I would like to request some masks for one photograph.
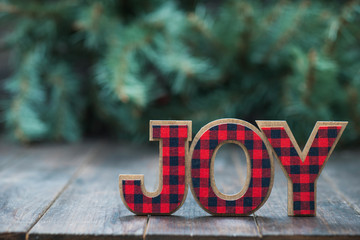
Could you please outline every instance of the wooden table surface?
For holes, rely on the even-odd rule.
[[[143,146],[139,146],[123,143],[110,143],[102,141],[94,141],[70,145],[60,144],[50,144],[22,147],[1,143],[0,149],[0,239],[190,239],[225,239],[229,238],[250,239],[360,239],[360,150],[336,150],[328,162],[317,183],[317,217],[287,217],[287,181],[277,162],[273,189],[269,198],[263,207],[252,215],[247,217],[214,217],[206,213],[197,205],[190,192],[183,206],[171,216],[136,216],[127,210],[119,197],[118,174],[145,174],[145,186],[150,191],[156,189],[158,176],[158,142]],[[231,194],[241,191],[246,174],[246,164],[242,150],[227,143],[220,150],[215,159],[215,172],[216,186],[224,193]]]

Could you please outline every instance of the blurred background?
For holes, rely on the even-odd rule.
[[[107,137],[137,141],[148,141],[149,120],[193,120],[193,135],[205,124],[215,119],[229,117],[242,119],[254,124],[256,120],[287,120],[297,140],[302,144],[306,141],[316,121],[345,120],[350,122],[339,143],[349,146],[360,142],[360,1],[249,1],[141,0],[65,0],[61,1],[39,0],[0,1],[0,28],[1,130],[8,139],[26,143],[48,141],[65,141],[70,142],[93,137]]]

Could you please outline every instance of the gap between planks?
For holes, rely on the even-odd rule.
[[[147,220],[144,228],[143,239],[144,240],[146,239],[146,234],[148,230],[150,217],[152,215],[147,215]]]
[[[90,161],[94,159],[97,155],[104,147],[104,143],[102,143],[98,142],[94,144],[95,146],[91,149],[86,151],[80,158],[84,158],[81,161],[81,163],[78,168],[70,178],[66,184],[64,186],[53,199],[44,210],[38,217],[36,220],[30,227],[27,231],[25,235],[25,240],[29,240],[29,234],[30,232],[33,228],[47,212],[62,194],[71,184],[77,177],[81,171]]]

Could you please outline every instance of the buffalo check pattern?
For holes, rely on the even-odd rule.
[[[220,124],[212,127],[203,133],[194,148],[191,165],[192,165],[191,173],[193,190],[199,203],[209,212],[215,214],[225,214],[244,215],[249,214],[255,210],[266,198],[271,186],[271,161],[266,147],[260,136],[256,134],[253,130],[239,124],[228,123],[226,124]],[[211,185],[210,172],[211,159],[217,146],[223,142],[230,140],[237,141],[245,146],[249,154],[251,165],[251,177],[247,191],[243,196],[236,200],[225,200],[217,196]]]
[[[137,214],[168,214],[176,210],[180,205],[184,197],[185,189],[185,145],[188,135],[188,125],[154,125],[152,130],[154,139],[162,139],[162,176],[163,184],[161,193],[158,196],[151,198],[144,195],[141,188],[141,180],[122,180],[124,201],[132,211]]]
[[[315,215],[315,182],[320,170],[322,167],[341,129],[341,126],[320,126],[316,135],[312,143],[308,154],[303,162],[299,156],[284,127],[264,127],[262,130],[268,139],[280,161],[290,178],[293,186],[293,215]]]

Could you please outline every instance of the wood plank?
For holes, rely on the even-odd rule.
[[[360,176],[359,172],[360,168],[360,150],[343,150],[333,154],[333,161],[329,161],[327,169],[326,167],[323,173],[324,177],[331,185],[344,199],[347,202],[360,214]]]
[[[31,239],[117,239],[142,239],[147,220],[147,216],[136,216],[127,209],[120,199],[118,183],[118,177],[120,173],[127,174],[138,174],[145,173],[145,184],[154,184],[158,175],[153,173],[149,173],[148,169],[154,166],[158,168],[158,153],[153,148],[149,149],[142,146],[139,152],[139,146],[132,146],[117,144],[108,146],[102,153],[81,171],[78,176],[68,187],[30,232],[28,236]]]
[[[188,239],[189,237],[197,239],[225,239],[229,238],[248,239],[255,239],[260,237],[253,216],[243,217],[214,217],[207,213],[199,207],[189,190],[186,201],[182,207],[171,216],[150,216],[147,231],[145,235],[146,239]],[[239,161],[239,157],[238,150],[235,154],[230,150],[234,148],[233,144],[226,144],[221,148],[228,148],[223,150],[225,151],[220,150],[216,157],[214,165],[215,173],[216,185],[221,192],[229,194],[239,192],[243,184],[239,179],[236,168],[234,166],[234,161]],[[242,154],[241,157],[243,158],[246,156]]]
[[[30,148],[23,148],[18,151],[22,152],[21,159],[15,159],[8,165],[3,166],[4,170],[1,172],[0,179],[0,239],[24,239],[26,233],[35,223],[69,181],[76,171],[86,159],[84,157],[91,153],[86,149],[93,145],[85,144],[72,145],[74,146],[64,145],[55,145],[57,146],[47,145],[37,146]]]
[[[155,190],[158,183],[158,153],[156,143],[152,143],[153,148],[144,147],[130,146],[126,144],[111,144],[103,149],[95,156],[85,149],[95,149],[88,146],[41,146],[16,150],[14,154],[22,152],[20,161],[3,161],[5,167],[0,170],[0,239],[24,239],[26,231],[42,216],[28,234],[28,239],[143,239],[166,239],[170,238],[179,239],[197,238],[202,239],[226,239],[230,238],[249,239],[259,238],[272,239],[360,239],[360,213],[355,211],[359,204],[359,176],[357,172],[360,166],[357,159],[360,152],[354,151],[336,153],[331,157],[318,182],[317,217],[287,217],[287,180],[276,162],[277,168],[273,190],[266,204],[252,217],[213,217],[202,210],[189,192],[185,204],[172,216],[153,216],[149,218],[142,216],[136,216],[126,209],[120,199],[118,187],[118,174],[145,174],[145,186],[150,191]],[[238,161],[239,156],[244,157],[238,151],[234,152],[231,148],[219,152],[215,162],[215,173],[216,185],[223,193],[232,194],[241,190],[244,177],[239,180],[239,175],[246,175],[245,161]],[[92,155],[92,160],[84,164]],[[350,186],[343,187],[347,182]],[[7,147],[1,148],[6,152]],[[57,196],[62,188],[63,192]]]
[[[275,174],[275,180],[273,190],[267,202],[260,210],[255,213],[257,222],[261,233],[264,239],[297,239],[359,239],[360,233],[360,216],[349,206],[343,200],[321,174],[317,184],[317,217],[287,217],[287,181],[277,162],[276,163],[277,168]],[[329,162],[335,160],[330,158]],[[338,169],[337,171],[342,171]]]

